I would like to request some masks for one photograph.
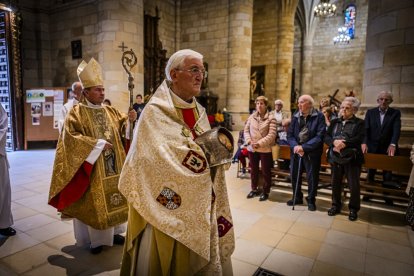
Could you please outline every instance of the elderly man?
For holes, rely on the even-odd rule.
[[[279,133],[284,131],[282,124],[282,122],[284,119],[288,119],[289,117],[287,113],[282,111],[284,102],[278,98],[274,103],[275,104],[274,117],[276,121],[277,133],[278,134],[277,137],[279,136]]]
[[[362,146],[363,153],[374,153],[383,154],[391,156],[398,154],[398,142],[400,137],[401,125],[401,112],[398,110],[390,107],[390,105],[393,101],[393,96],[391,92],[383,91],[378,94],[377,101],[379,107],[373,108],[368,110],[365,117],[365,126],[366,134],[364,142]],[[392,181],[392,173],[388,171],[383,171],[383,181]],[[368,179],[373,182],[375,178],[376,171],[371,168],[368,172]],[[392,200],[386,200],[387,203],[392,204]],[[368,197],[364,197],[364,200],[368,200]]]
[[[294,194],[293,198],[286,203],[290,206],[303,203],[303,195],[301,190],[302,178],[302,171],[305,169],[308,183],[308,196],[306,197],[309,211],[315,211],[317,207],[315,203],[319,178],[319,173],[321,161],[321,156],[323,148],[323,140],[326,128],[324,117],[322,113],[318,111],[313,107],[314,101],[310,95],[302,95],[298,101],[298,106],[299,110],[292,116],[291,124],[288,130],[287,139],[291,149],[291,170],[292,186]]]
[[[340,212],[342,207],[341,199],[343,178],[345,175],[350,190],[349,213],[349,220],[354,221],[357,219],[357,213],[360,208],[360,176],[362,164],[364,161],[361,145],[365,136],[364,127],[364,121],[356,117],[355,114],[358,110],[360,104],[359,100],[353,97],[346,97],[340,107],[340,117],[332,120],[324,139],[325,143],[329,146],[328,160],[331,165],[332,173],[332,206],[328,211],[328,216],[334,216]]]
[[[179,50],[170,57],[165,70],[167,79],[161,84],[144,109],[134,133],[134,139],[121,174],[119,188],[130,203],[127,238],[121,268],[121,275],[232,275],[231,256],[234,249],[234,232],[224,175],[223,166],[212,167],[208,157],[214,152],[205,153],[194,139],[199,137],[210,128],[205,109],[194,99],[200,92],[201,83],[206,75],[201,54],[192,50]],[[144,144],[137,141],[150,141]],[[232,152],[228,152],[230,161]]]
[[[78,246],[88,245],[92,254],[97,254],[101,252],[104,245],[124,244],[124,237],[119,234],[125,231],[128,212],[127,200],[119,193],[117,186],[120,173],[125,157],[125,152],[121,142],[121,129],[129,130],[128,124],[136,120],[136,113],[133,109],[129,113],[129,118],[110,106],[101,105],[105,98],[105,92],[100,64],[92,58],[88,64],[84,61],[78,66],[78,76],[84,88],[84,100],[72,108],[69,112],[61,135],[58,142],[49,196],[49,204],[55,207],[65,215],[73,217],[75,239]]]
[[[67,114],[73,107],[74,106],[78,104],[81,99],[82,95],[82,89],[83,91],[82,83],[78,81],[73,83],[71,88],[73,93],[74,98],[69,100],[66,104],[62,106],[60,117],[58,121],[58,127],[59,133],[61,133],[65,119]]]
[[[16,234],[16,231],[10,226],[13,225],[13,217],[11,211],[11,192],[9,172],[9,165],[7,159],[7,155],[5,150],[6,142],[6,136],[8,125],[8,116],[1,103],[0,104],[0,235],[7,236],[12,236]]]

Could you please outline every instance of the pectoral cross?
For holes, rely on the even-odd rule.
[[[129,48],[123,44],[125,43],[123,41],[122,43],[119,47],[118,45],[118,48],[121,48],[122,52],[124,52],[126,48]]]
[[[109,130],[105,130],[104,135],[108,141],[109,139],[110,141],[111,136],[111,132]]]

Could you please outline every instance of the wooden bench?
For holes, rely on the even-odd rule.
[[[397,200],[407,202],[409,198],[405,192],[413,164],[408,156],[390,156],[379,154],[368,153],[364,155],[365,161],[363,165],[363,170],[365,171],[369,169],[376,169],[377,173],[376,178],[379,178],[375,182],[371,182],[365,177],[361,177],[361,194],[370,197]],[[399,185],[399,187],[391,188],[383,186],[382,175],[382,171],[392,171],[393,175],[395,179],[394,183]]]
[[[368,153],[364,155],[365,161],[362,168],[364,173],[361,176],[361,194],[371,197],[401,201],[405,203],[408,202],[408,197],[405,192],[405,191],[412,167],[412,162],[408,156],[390,156],[379,154]],[[400,188],[394,188],[384,187],[382,184],[382,177],[373,183],[368,181],[365,173],[368,169],[376,169],[378,174],[385,170],[386,171],[392,171],[394,176],[398,180],[395,182],[400,184]],[[325,143],[321,159],[321,168],[318,189],[325,188],[330,188],[331,182],[330,165],[327,160],[326,153],[328,147]],[[290,146],[279,146],[274,155],[275,160],[290,160]],[[285,181],[285,177],[290,176],[290,171],[282,169],[279,167],[274,167],[272,170],[272,176],[274,181]],[[344,195],[350,191],[345,184]],[[303,175],[304,179],[303,183],[307,184],[305,175]]]

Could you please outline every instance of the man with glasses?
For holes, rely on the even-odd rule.
[[[203,65],[203,56],[194,50],[179,50],[171,56],[165,69],[166,79],[157,89],[143,111],[135,132],[135,137],[121,173],[119,188],[122,194],[128,199],[129,207],[128,233],[121,268],[121,275],[192,275],[196,274],[223,275],[232,275],[231,256],[234,249],[234,232],[224,176],[224,169],[221,165],[211,169],[207,155],[194,140],[211,128],[205,110],[195,99],[200,92],[202,82],[207,74]],[[149,141],[144,143],[137,141]]]
[[[377,98],[378,107],[373,108],[368,110],[365,117],[365,124],[366,134],[364,143],[362,145],[362,149],[363,153],[372,153],[385,154],[391,156],[398,155],[398,142],[400,137],[401,125],[401,112],[398,110],[390,107],[390,105],[393,101],[393,96],[391,92],[387,91],[381,91]],[[388,171],[383,171],[383,180],[384,182],[392,180],[392,174]],[[376,170],[370,169],[367,176],[369,181],[374,182]],[[387,204],[392,204],[392,200],[386,200]],[[364,200],[369,200],[369,197],[364,196]]]

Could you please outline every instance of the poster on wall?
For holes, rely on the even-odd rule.
[[[31,103],[31,111],[32,125],[40,125],[41,107],[41,103],[37,103]]]
[[[53,103],[51,102],[44,102],[43,105],[43,116],[53,116]]]
[[[42,89],[38,90],[27,90],[26,93],[26,102],[28,103],[41,102],[45,102],[45,91]]]

